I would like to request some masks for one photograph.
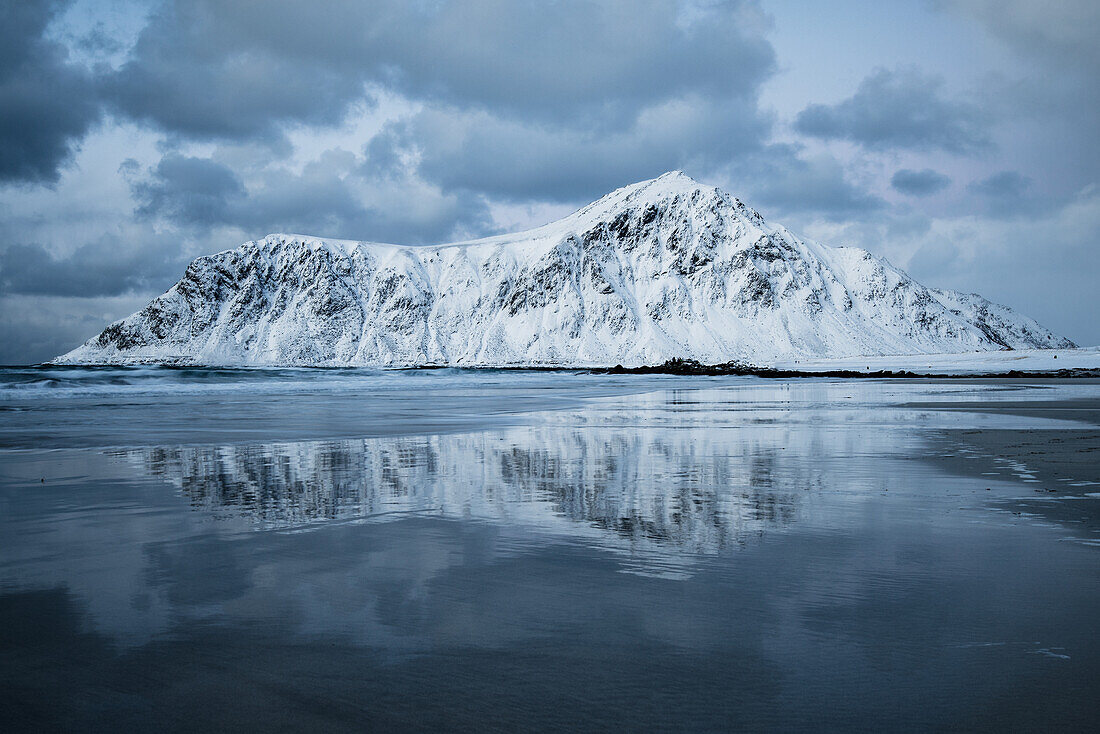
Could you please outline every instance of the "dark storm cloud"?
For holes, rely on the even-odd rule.
[[[891,186],[901,193],[913,196],[928,196],[939,192],[950,186],[951,180],[948,176],[931,169],[914,170],[910,169],[900,169],[891,177]]]
[[[774,65],[774,55],[748,2],[696,3],[696,15],[684,13],[684,4],[665,0],[637,0],[627,3],[560,2],[482,0],[472,3],[443,3],[428,11],[391,19],[392,58],[401,69],[394,83],[416,96],[427,96],[461,106],[481,106],[527,118],[561,121],[593,113],[604,119],[613,112],[633,113],[657,100],[694,93],[720,97],[751,96]]]
[[[279,168],[266,168],[249,187],[227,166],[211,159],[169,154],[144,176],[130,169],[131,188],[140,218],[160,220],[200,234],[220,225],[237,228],[256,238],[277,231],[417,243],[441,242],[470,231],[480,232],[492,225],[487,205],[481,197],[469,194],[430,198],[425,194],[413,204],[416,194],[389,202],[373,201],[359,191],[365,183],[363,162],[348,151],[328,151],[298,173]],[[391,175],[386,186],[399,192],[410,184],[403,176]]]
[[[138,203],[137,214],[148,217],[159,215],[178,224],[189,225],[195,224],[212,225],[229,221],[231,206],[246,195],[243,184],[232,170],[214,161],[171,153],[160,160],[150,178],[134,182],[132,186],[133,196]]]
[[[407,122],[402,120],[388,123],[368,141],[363,150],[366,160],[362,168],[364,175],[388,178],[402,175],[407,169],[406,154],[412,152],[413,139]]]
[[[69,257],[56,257],[37,244],[14,244],[0,252],[0,295],[108,296],[163,289],[181,272],[185,263],[178,249],[159,242],[149,242],[145,246],[133,247],[108,236],[77,248]]]
[[[341,120],[348,103],[363,96],[363,74],[341,68],[325,58],[324,48],[295,41],[282,48],[255,36],[266,27],[263,23],[253,24],[237,39],[221,26],[224,15],[243,12],[235,3],[178,3],[167,3],[143,31],[129,61],[107,81],[106,88],[115,107],[129,117],[190,138],[242,140],[251,139],[279,140],[281,123],[330,124]],[[262,4],[248,5],[258,15],[266,8]],[[314,11],[319,18],[327,13]]]
[[[281,225],[301,223],[307,218],[315,228],[333,220],[345,222],[358,220],[365,212],[336,175],[324,175],[324,164],[313,164],[303,176],[274,171],[257,192],[249,192],[239,177],[227,166],[208,158],[190,157],[172,153],[163,158],[145,177],[132,180],[131,189],[137,205],[136,213],[143,218],[160,218],[178,226],[205,229],[221,225],[252,229],[258,226],[278,229]]]
[[[1031,195],[1032,180],[1016,171],[1005,170],[968,184],[967,190],[977,197],[977,206],[985,213],[1002,219],[1034,214],[1045,208],[1048,203],[1042,195]]]
[[[391,130],[386,144],[418,152],[418,175],[446,189],[472,189],[503,200],[583,201],[598,197],[617,187],[656,176],[671,169],[687,169],[701,177],[734,160],[761,150],[770,122],[758,112],[755,103],[736,99],[724,101],[690,97],[665,102],[643,110],[631,124],[617,131],[597,132],[565,126],[549,126],[506,119],[487,112],[463,113],[452,108],[428,108],[398,129]],[[368,153],[389,161],[400,153],[381,147]]]
[[[1030,179],[1015,171],[1002,171],[968,185],[968,189],[974,193],[991,198],[1002,199],[1013,199],[1023,197],[1030,185]]]
[[[926,76],[913,69],[894,71],[879,69],[863,80],[852,97],[833,105],[814,104],[803,109],[796,118],[795,127],[798,132],[812,137],[847,140],[875,150],[894,149],[941,150],[953,153],[975,153],[991,146],[986,115],[977,107],[964,101],[946,98],[943,93],[941,80]]]
[[[818,213],[828,219],[837,219],[881,209],[886,204],[883,200],[867,193],[846,179],[843,168],[834,158],[827,156],[804,158],[796,146],[772,145],[762,155],[754,157],[740,173],[748,200],[764,208],[774,208],[781,214],[796,212]]]
[[[276,135],[280,123],[326,124],[340,119],[350,103],[364,98],[364,84],[374,84],[404,95],[466,109],[491,109],[498,115],[603,129],[630,122],[637,111],[659,100],[687,94],[751,98],[774,66],[773,50],[762,34],[763,23],[753,4],[744,2],[700,3],[692,13],[670,0],[611,3],[478,0],[471,2],[328,2],[323,9],[289,0],[244,4],[201,0],[166,3],[142,32],[130,60],[109,83],[116,105],[128,115],[193,138],[246,139]]]
[[[87,70],[67,62],[67,51],[63,46],[43,37],[47,24],[66,4],[58,1],[20,0],[0,3],[0,182],[57,182],[59,169],[70,157],[74,146],[98,119],[100,114],[96,83]]]

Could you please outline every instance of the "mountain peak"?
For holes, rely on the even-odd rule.
[[[604,218],[611,216],[625,208],[631,208],[647,204],[656,204],[680,196],[689,196],[697,192],[729,198],[717,188],[702,184],[679,170],[673,170],[665,173],[655,178],[641,181],[621,187],[580,209],[572,216],[587,218]]]
[[[700,183],[680,170],[673,170],[665,173],[655,178],[629,185],[620,190],[628,189],[637,190],[659,189],[663,190],[668,189],[678,190],[711,189],[715,188]]]

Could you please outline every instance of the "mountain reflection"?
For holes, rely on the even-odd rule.
[[[743,444],[717,438],[697,429],[574,428],[546,427],[493,432],[321,442],[205,447],[163,447],[129,450],[123,455],[178,486],[195,508],[221,516],[241,516],[258,529],[293,528],[323,521],[381,520],[415,512],[464,519],[505,522],[550,534],[602,539],[632,546],[673,547],[692,553],[713,553],[795,519],[798,495],[817,483],[802,461],[778,467],[779,447],[759,440]]]

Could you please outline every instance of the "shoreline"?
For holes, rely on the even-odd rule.
[[[49,361],[31,366],[4,366],[9,369],[85,368],[89,369],[156,367],[177,370],[195,369],[224,370],[277,370],[281,369],[415,371],[439,370],[557,372],[624,375],[629,374],[723,376],[754,376],[764,378],[918,378],[931,379],[980,378],[1039,378],[1072,379],[1100,377],[1100,346],[1069,349],[1011,350],[941,354],[916,354],[754,361],[742,357],[720,362],[709,362],[683,357],[670,358],[658,364],[631,365],[584,362],[472,364],[438,362],[373,364],[250,364],[215,361],[204,363],[197,357],[181,355],[122,358],[98,363]]]
[[[774,379],[823,378],[856,379],[1004,379],[1015,378],[1038,379],[1077,379],[1100,378],[1100,368],[1065,368],[1054,370],[1019,370],[971,372],[938,372],[907,369],[884,369],[869,371],[846,369],[796,369],[758,366],[734,362],[715,364],[706,364],[691,360],[674,359],[658,365],[645,365],[633,367],[614,366],[488,365],[458,365],[436,364],[392,366],[372,365],[226,365],[195,363],[150,362],[69,364],[59,363],[44,363],[32,365],[0,365],[0,369],[20,370],[73,369],[101,370],[105,369],[158,368],[169,370],[205,370],[252,371],[298,369],[328,371],[356,370],[403,371],[427,371],[450,370],[474,372],[528,372],[627,375],[746,376]]]
[[[1100,368],[1071,368],[1055,370],[1013,370],[997,372],[925,372],[909,370],[889,370],[863,371],[847,369],[821,370],[798,370],[769,367],[760,367],[733,362],[724,364],[708,365],[690,360],[671,360],[661,365],[626,368],[620,365],[614,367],[587,370],[597,374],[657,374],[719,376],[752,376],[764,378],[826,378],[881,379],[915,378],[924,379],[980,379],[1035,378],[1074,379],[1100,377]]]

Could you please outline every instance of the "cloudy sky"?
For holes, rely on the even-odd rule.
[[[23,0],[0,3],[0,363],[29,363],[64,352],[171,286],[191,258],[280,231],[406,243],[440,242],[542,224],[624,184],[676,169],[738,195],[774,221],[825,243],[861,246],[888,258],[928,285],[974,291],[1022,311],[1082,344],[1100,345],[1100,4],[1093,0],[841,0],[809,4],[801,0],[463,0],[324,0]]]

